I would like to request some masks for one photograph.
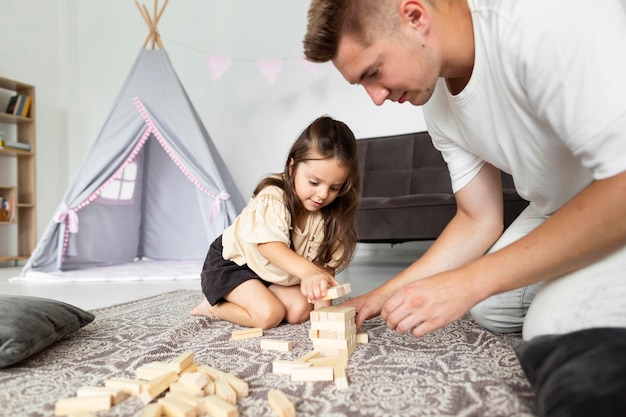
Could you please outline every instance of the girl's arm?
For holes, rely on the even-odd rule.
[[[267,242],[258,245],[259,251],[264,258],[265,258],[272,264],[286,272],[301,279],[301,290],[302,294],[312,301],[317,301],[326,296],[328,287],[339,284],[332,275],[323,269],[296,253],[282,242]]]

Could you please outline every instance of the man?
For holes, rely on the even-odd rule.
[[[378,288],[347,303],[358,308],[357,325],[379,313],[391,329],[418,337],[460,318],[470,310],[480,324],[494,331],[519,331],[523,327],[524,340],[543,334],[557,334],[601,326],[626,327],[626,6],[624,0],[604,0],[592,4],[582,0],[527,0],[505,1],[473,0],[312,0],[304,46],[306,58],[316,62],[331,61],[349,83],[362,85],[378,106],[386,100],[422,105],[429,133],[449,166],[458,212],[428,251],[408,268]],[[512,174],[519,194],[531,204],[504,233],[500,170]]]

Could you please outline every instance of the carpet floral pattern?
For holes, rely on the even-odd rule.
[[[298,416],[385,416],[534,416],[536,412],[532,390],[513,351],[512,344],[520,335],[495,335],[479,327],[469,316],[419,339],[394,333],[378,318],[366,322],[360,330],[369,334],[369,343],[359,346],[348,362],[347,373],[350,388],[341,390],[331,382],[292,382],[287,375],[271,373],[274,359],[295,359],[313,349],[308,334],[309,324],[285,325],[265,331],[263,337],[293,341],[292,352],[260,351],[258,339],[231,340],[231,332],[242,328],[218,319],[189,317],[188,312],[202,297],[199,291],[181,290],[92,311],[97,316],[93,323],[24,362],[0,371],[0,407],[11,416],[53,416],[55,400],[74,395],[81,386],[101,385],[110,377],[134,377],[134,369],[151,361],[170,361],[185,351],[194,351],[196,361],[232,373],[248,382],[251,394],[238,402],[240,416],[275,416],[267,401],[267,391],[274,388],[282,390],[295,404]],[[137,398],[130,398],[107,411],[96,413],[99,417],[139,416],[144,406]]]

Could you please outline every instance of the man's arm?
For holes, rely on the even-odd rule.
[[[401,333],[411,331],[414,336],[418,337],[458,319],[476,304],[491,295],[558,277],[594,262],[626,245],[626,172],[610,178],[593,182],[531,233],[506,247],[460,267],[408,285],[388,300],[383,307],[381,314],[391,328]]]
[[[483,255],[499,237],[503,230],[503,205],[500,170],[486,163],[475,178],[455,195],[457,204],[457,213],[438,238],[420,259],[381,286],[362,296],[350,300],[343,304],[356,307],[358,312],[356,320],[358,328],[367,319],[380,314],[384,302],[407,285],[413,282],[441,272],[457,268]]]

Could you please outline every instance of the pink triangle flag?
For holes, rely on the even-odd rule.
[[[210,73],[211,73],[213,81],[217,81],[228,69],[232,63],[232,59],[227,57],[215,56],[208,56],[207,61]]]
[[[263,75],[270,84],[274,84],[279,74],[282,69],[283,61],[281,60],[258,60],[257,63],[258,68]]]

